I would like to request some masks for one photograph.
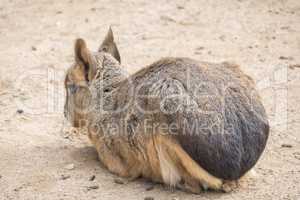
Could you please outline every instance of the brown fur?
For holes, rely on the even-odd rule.
[[[172,187],[177,187],[190,192],[199,193],[202,189],[229,190],[231,181],[236,181],[248,171],[256,162],[264,148],[268,134],[268,125],[263,107],[255,90],[253,80],[242,72],[237,65],[228,63],[219,64],[200,62],[185,58],[168,58],[162,59],[143,69],[128,78],[122,71],[119,54],[110,29],[98,52],[94,54],[91,53],[82,39],[77,40],[75,46],[75,63],[67,72],[65,82],[67,93],[65,108],[65,114],[74,126],[81,126],[80,121],[85,121],[88,128],[89,138],[97,150],[100,160],[111,172],[128,179],[135,179],[142,176],[157,182],[164,183]],[[226,119],[220,122],[226,132],[225,134],[214,126],[196,131],[188,130],[187,135],[183,122],[212,125],[215,116],[203,115],[203,111],[214,108],[207,111],[219,113]],[[199,88],[214,99],[210,100],[196,98],[193,92],[198,92]],[[163,130],[162,125],[170,126],[172,122],[180,126],[174,135],[169,131]],[[230,98],[226,99],[225,114],[220,109],[219,103],[227,94]],[[172,102],[162,103],[165,97],[174,94],[178,99],[168,99]],[[151,120],[151,130],[145,129],[146,120]],[[226,90],[215,90],[228,83],[231,82]],[[109,126],[117,123],[119,130]],[[143,95],[149,95],[155,98],[143,98]],[[176,112],[165,113],[171,111],[179,106]],[[139,110],[152,111],[152,113],[142,112]],[[125,110],[118,111],[121,108]]]
[[[155,136],[142,141],[145,145],[141,152],[134,151],[127,143],[115,141],[115,142],[118,147],[115,146],[111,148],[107,147],[103,138],[99,137],[99,133],[96,133],[89,129],[89,137],[98,152],[101,162],[112,172],[120,176],[131,180],[141,176],[149,178],[153,181],[162,183],[164,182],[174,187],[176,186],[193,193],[198,193],[202,191],[202,187],[214,189],[222,189],[222,180],[219,179],[211,175],[194,162],[178,144],[178,143],[171,138],[157,133]],[[161,166],[160,157],[163,154],[168,163],[175,168],[178,173],[179,180],[176,182],[167,182],[163,179],[162,168],[171,166]]]

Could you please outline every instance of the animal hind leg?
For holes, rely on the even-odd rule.
[[[203,188],[208,189],[208,188],[218,190],[222,190],[222,180],[210,174],[204,169],[195,162],[182,148],[179,144],[170,137],[168,136],[161,135],[157,135],[156,138],[158,146],[159,145],[163,145],[166,150],[167,154],[171,159],[177,168],[181,171],[180,174],[181,178],[185,178],[185,182],[190,186],[196,190],[194,191],[198,191],[198,184],[196,184],[194,180],[196,180],[201,183]]]

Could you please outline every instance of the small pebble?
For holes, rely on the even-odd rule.
[[[286,148],[291,148],[294,147],[290,144],[282,144],[281,147]]]
[[[290,70],[291,69],[300,68],[300,64],[296,64],[292,65],[289,65]]]
[[[70,170],[73,170],[75,167],[73,163],[67,165],[63,168]]]
[[[63,138],[68,139],[70,138],[70,135],[65,134],[64,136],[63,134]]]
[[[198,47],[197,46],[196,50],[203,50],[205,48],[202,46]]]
[[[265,62],[265,59],[264,58],[260,58],[259,61],[261,62]]]
[[[153,197],[147,196],[149,197],[145,197],[144,200],[154,200],[154,197]]]
[[[293,154],[296,159],[300,160],[300,152],[294,152]]]
[[[89,181],[94,181],[96,177],[97,176],[93,175],[89,178]]]
[[[150,191],[154,189],[154,185],[150,185],[146,186],[146,191]]]
[[[94,185],[92,186],[88,186],[87,189],[88,191],[93,190],[99,189],[99,186],[98,185]]]
[[[32,46],[31,49],[32,51],[36,51],[38,49],[34,46]]]
[[[290,28],[289,26],[284,26],[280,28],[282,30],[286,30]]]
[[[119,178],[115,178],[114,181],[114,183],[121,184],[125,184],[124,180],[123,180]]]
[[[218,38],[222,41],[225,41],[226,40],[226,36],[224,35],[222,35]]]
[[[21,109],[18,109],[17,112],[19,114],[21,114],[25,112]]]
[[[164,16],[160,16],[160,19],[164,21],[172,22],[176,22],[174,19],[168,16],[162,15]]]
[[[14,191],[17,192],[21,190],[22,188],[22,186],[15,188]]]
[[[293,57],[280,56],[279,59],[284,60],[293,60]]]
[[[65,180],[70,178],[72,176],[68,175],[61,175],[61,180]]]

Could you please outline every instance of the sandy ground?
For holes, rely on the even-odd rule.
[[[197,0],[181,1],[161,0],[145,1],[105,0],[101,1],[91,0],[82,1],[70,0],[0,0],[0,194],[0,200],[19,199],[25,200],[42,199],[56,200],[87,199],[140,199],[147,197],[166,200],[177,199],[220,199],[224,200],[239,199],[281,199],[300,200],[300,29],[300,0],[257,0],[249,1],[243,0],[223,1]],[[249,180],[248,184],[229,194],[206,192],[200,195],[187,194],[180,191],[171,191],[161,185],[155,185],[153,190],[148,191],[149,183],[143,180],[122,184],[115,183],[115,177],[103,168],[99,162],[95,151],[86,140],[84,136],[68,135],[68,126],[63,119],[62,110],[64,101],[63,78],[65,71],[73,61],[73,50],[74,40],[78,37],[86,38],[90,49],[97,49],[109,26],[112,25],[125,68],[132,72],[164,56],[184,56],[214,62],[229,60],[240,64],[245,72],[254,78],[257,83],[269,116],[271,125],[271,134],[266,150],[256,166],[256,175]],[[95,174],[95,180],[89,180]]]

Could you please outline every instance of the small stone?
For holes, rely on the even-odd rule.
[[[218,38],[222,41],[225,41],[226,40],[226,36],[224,35],[222,35]]]
[[[119,184],[125,184],[124,180],[123,180],[119,178],[115,178],[114,181],[114,183]]]
[[[88,17],[87,19],[86,17],[85,22],[88,23],[89,21]]]
[[[288,56],[290,57],[282,56],[280,56],[279,59],[284,60],[293,60],[293,57]]]
[[[174,19],[168,16],[162,15],[164,16],[160,16],[160,19],[164,21],[171,22],[176,22]]]
[[[96,177],[97,176],[93,175],[89,178],[89,181],[94,181]]]
[[[23,185],[20,186],[14,189],[15,192],[17,192],[23,189]]]
[[[32,46],[31,49],[32,51],[36,51],[38,49],[34,46]]]
[[[181,10],[184,9],[184,6],[179,5],[178,4],[177,9]]]
[[[4,15],[0,15],[0,18],[5,19],[7,18],[7,15],[3,14]]]
[[[259,61],[261,62],[265,62],[265,59],[264,58],[260,58]]]
[[[25,112],[21,109],[18,109],[17,112],[19,114],[21,114]]]
[[[289,43],[287,41],[283,41],[282,44],[287,45]]]
[[[202,46],[198,47],[197,46],[196,50],[203,50],[205,48]]]
[[[87,189],[88,191],[93,190],[99,189],[99,186],[98,185],[94,185],[92,186],[88,186]]]
[[[282,144],[281,147],[284,148],[291,148],[294,147],[290,144]]]
[[[75,167],[73,163],[66,165],[64,168],[68,170],[73,170]]]
[[[290,70],[291,69],[300,68],[300,64],[296,64],[292,65],[289,65]]]
[[[64,12],[60,11],[57,11],[56,14],[62,14]]]
[[[154,200],[154,197],[148,196],[149,197],[145,197],[144,200]]]
[[[61,175],[61,180],[65,180],[70,178],[72,176],[68,175]]]
[[[89,9],[92,11],[96,11],[96,8],[92,7],[94,8]]]
[[[64,137],[62,138],[69,139],[70,137],[70,135],[66,134],[62,136]]]
[[[283,30],[287,30],[291,27],[287,26],[284,26],[279,29]]]
[[[154,185],[150,185],[146,186],[146,191],[150,191],[154,189]]]
[[[294,152],[293,154],[296,159],[300,160],[300,152]]]

